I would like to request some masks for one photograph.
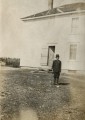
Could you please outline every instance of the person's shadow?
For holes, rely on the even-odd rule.
[[[59,83],[59,85],[69,85],[71,83]]]

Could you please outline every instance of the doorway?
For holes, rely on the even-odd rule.
[[[52,65],[54,58],[55,50],[55,46],[48,46],[48,66],[51,67],[52,67]]]

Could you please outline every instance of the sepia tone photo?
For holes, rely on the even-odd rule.
[[[0,0],[0,120],[85,120],[85,0]]]

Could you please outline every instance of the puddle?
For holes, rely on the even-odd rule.
[[[38,117],[36,112],[32,109],[28,109],[26,110],[21,110],[18,117],[17,118],[15,117],[11,120],[38,120]]]

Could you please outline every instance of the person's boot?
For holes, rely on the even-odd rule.
[[[57,77],[57,87],[59,87],[59,79]]]

